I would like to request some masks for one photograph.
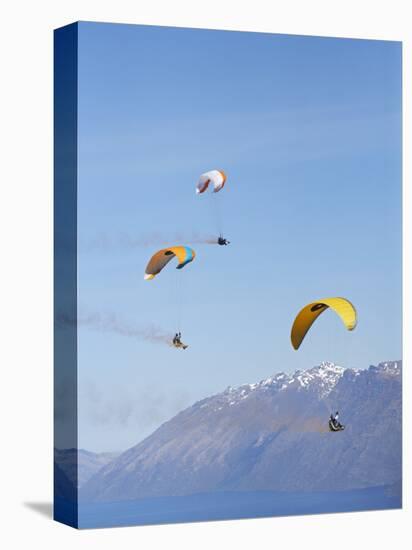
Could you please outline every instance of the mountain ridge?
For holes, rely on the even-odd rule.
[[[401,477],[401,361],[387,361],[365,369],[344,368],[329,362],[288,375],[282,371],[256,383],[227,388],[222,392],[198,401],[162,425],[148,437],[103,467],[85,483],[80,493],[82,498],[88,500],[117,500],[169,495],[187,495],[195,492],[269,490],[284,491],[343,490],[396,483]],[[343,423],[347,423],[347,429],[339,434],[331,434],[326,430],[329,413],[340,409]]]

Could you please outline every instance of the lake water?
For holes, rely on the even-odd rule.
[[[127,501],[103,503],[79,503],[78,515],[79,519],[78,528],[91,528],[207,521],[297,515],[391,509],[402,508],[401,494],[394,494],[383,487],[337,492],[290,493],[274,492],[211,493],[177,497],[164,497]],[[59,520],[64,522],[64,506],[60,502],[59,509]],[[72,514],[72,507],[66,506],[67,510]],[[67,517],[67,524],[71,518]]]

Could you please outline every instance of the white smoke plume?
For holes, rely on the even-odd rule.
[[[143,326],[136,326],[118,318],[115,314],[111,313],[104,314],[98,313],[78,314],[76,319],[62,312],[56,316],[56,321],[57,327],[63,328],[76,326],[89,328],[89,329],[104,333],[114,333],[129,338],[148,341],[155,343],[161,343],[170,345],[174,335],[155,325]]]
[[[90,240],[80,239],[79,244],[79,253],[122,251],[154,246],[163,247],[185,244],[187,245],[194,244],[218,244],[218,237],[210,234],[201,234],[197,233],[187,234],[177,232],[173,235],[167,237],[159,233],[153,233],[136,236],[124,233],[114,236],[110,236],[106,234],[101,234]]]

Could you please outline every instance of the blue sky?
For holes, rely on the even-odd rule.
[[[260,380],[275,372],[307,368],[326,360],[363,368],[380,361],[401,358],[401,44],[393,42],[86,23],[79,24],[79,90],[78,291],[80,311],[115,315],[129,326],[144,327],[154,324],[173,332],[177,320],[175,278],[179,274],[182,292],[181,315],[183,338],[191,346],[184,352],[141,340],[79,327],[79,446],[94,450],[121,450],[136,443],[180,409],[227,386]],[[213,235],[217,225],[211,213],[210,197],[195,195],[196,180],[204,170],[223,168],[229,177],[225,189],[217,195],[223,231],[232,242],[228,248],[194,243],[197,259],[179,273],[172,265],[153,281],[143,281],[144,268],[151,254],[166,244],[190,244],[193,236]],[[297,353],[291,348],[289,337],[291,324],[298,309],[311,300],[337,295],[349,298],[357,307],[359,319],[357,330],[349,334],[331,312],[325,312]]]

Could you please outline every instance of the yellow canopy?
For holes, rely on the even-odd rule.
[[[299,312],[294,321],[291,332],[291,341],[295,351],[299,348],[306,334],[319,315],[329,308],[333,309],[339,316],[348,330],[352,330],[356,327],[357,321],[357,315],[356,310],[349,300],[339,297],[328,298],[313,302],[307,305]]]

